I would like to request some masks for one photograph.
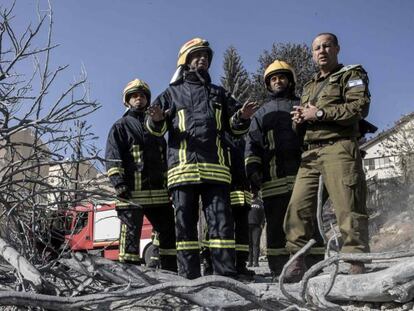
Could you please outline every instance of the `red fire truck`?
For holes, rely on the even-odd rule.
[[[114,203],[95,204],[87,203],[75,207],[67,212],[66,217],[66,229],[71,233],[64,236],[67,243],[72,251],[86,251],[95,254],[99,254],[106,258],[113,260],[118,260],[119,248],[120,221],[117,215]],[[152,226],[148,219],[144,217],[141,235],[140,251],[140,255],[144,262],[148,262],[153,248],[151,238],[152,230]]]

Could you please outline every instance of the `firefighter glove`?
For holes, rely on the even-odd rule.
[[[121,199],[127,199],[131,198],[131,195],[129,190],[127,186],[125,185],[120,185],[116,187],[115,188],[117,197]]]

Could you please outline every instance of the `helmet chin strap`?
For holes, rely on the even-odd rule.
[[[204,86],[206,83],[206,81],[204,77],[203,76],[203,72],[205,72],[205,70],[203,70],[201,71],[197,69],[195,70],[194,71],[198,78]]]

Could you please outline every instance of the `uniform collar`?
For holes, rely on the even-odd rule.
[[[314,75],[312,79],[314,81],[322,81],[329,77],[334,73],[339,71],[345,65],[341,64],[338,64],[327,76],[323,77],[321,77],[321,73],[319,72]]]
[[[268,95],[267,97],[271,100],[277,100],[288,99],[286,100],[294,99],[296,96],[294,94],[290,94],[290,93],[288,90],[282,93],[276,94],[274,92],[268,91]]]
[[[131,116],[135,118],[140,118],[138,119],[145,117],[145,111],[140,110],[132,108],[131,108],[124,114],[130,116]]]
[[[191,83],[200,84],[209,84],[211,83],[211,79],[209,74],[208,71],[185,71],[184,74],[184,80]]]

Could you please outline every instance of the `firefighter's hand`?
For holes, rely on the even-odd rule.
[[[250,119],[257,110],[259,107],[259,106],[258,102],[248,101],[247,100],[239,111],[239,116],[240,118],[245,120]]]
[[[126,185],[120,185],[115,188],[117,197],[121,199],[130,199],[131,197],[130,191]]]
[[[152,106],[150,106],[147,111],[147,113],[154,122],[159,122],[164,120],[166,115],[166,113],[162,110],[160,106],[156,105]]]

